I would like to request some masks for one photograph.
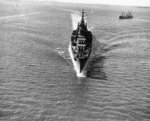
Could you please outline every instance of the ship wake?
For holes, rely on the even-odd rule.
[[[81,13],[77,14],[73,13],[75,14],[71,14],[72,26],[73,31],[74,30],[77,29],[78,22],[79,22],[81,18],[80,14]]]
[[[77,11],[71,14],[72,26],[72,30],[76,30],[77,28],[78,23],[81,19],[81,13]],[[88,30],[92,31],[94,28],[94,26],[87,26]],[[84,19],[87,24],[86,16]]]

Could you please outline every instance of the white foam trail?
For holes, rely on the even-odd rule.
[[[57,8],[57,9],[61,9],[60,10],[73,13],[80,14],[79,11],[74,10],[70,9],[61,8]]]
[[[150,20],[146,19],[133,19],[136,21],[146,22],[150,22]]]
[[[78,77],[86,77],[84,72],[82,70],[81,74],[79,70],[80,70],[79,64],[78,66],[78,63],[75,62],[72,52],[71,48],[71,44],[70,42],[68,50],[71,58],[72,60],[72,64],[73,62],[74,69],[76,72]]]
[[[72,24],[72,29],[75,30],[77,29],[78,22],[81,20],[81,16],[78,14],[71,14]]]
[[[72,28],[73,30],[77,29],[78,22],[80,22],[82,17],[81,18],[81,13],[79,12],[75,12],[71,14],[72,24]],[[85,23],[87,23],[86,17],[84,17]],[[89,28],[88,28],[89,30],[91,29]],[[92,27],[91,26],[91,28],[92,28]]]
[[[78,63],[75,62],[72,52],[71,48],[71,44],[70,42],[68,50],[71,58],[72,60],[72,64],[73,62],[74,69],[76,72],[78,77],[85,77],[85,76],[81,71],[81,74],[79,70],[80,70],[79,64],[78,66]],[[72,25],[72,29],[75,30],[77,29],[78,22],[81,20],[81,16],[79,12],[79,14],[75,13],[73,13],[72,15],[71,13]]]

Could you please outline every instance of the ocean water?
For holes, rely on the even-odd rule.
[[[16,4],[0,3],[0,10],[3,14],[0,15],[0,121],[150,121],[150,39],[150,8],[138,7],[123,7],[117,6],[65,4],[36,3],[32,2],[30,3],[14,2]],[[84,8],[86,12],[86,21],[87,19],[89,29],[93,32],[93,49],[87,69],[86,77],[82,78],[77,77],[76,73],[69,55],[68,48],[73,27],[73,21],[72,16],[78,16],[78,15],[82,8]],[[122,11],[126,11],[131,9],[133,12],[134,18],[130,20],[119,20],[118,17]]]

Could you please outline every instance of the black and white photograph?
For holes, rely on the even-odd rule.
[[[150,121],[150,0],[0,0],[0,121]]]

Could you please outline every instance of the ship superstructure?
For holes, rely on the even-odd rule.
[[[122,13],[119,17],[119,19],[132,19],[133,17],[132,13],[128,11],[127,13],[122,12]]]

